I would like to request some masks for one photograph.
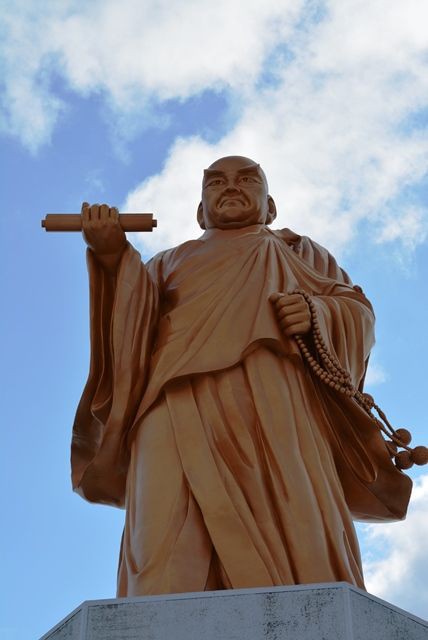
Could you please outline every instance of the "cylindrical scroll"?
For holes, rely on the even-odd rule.
[[[47,214],[44,220],[41,221],[41,225],[46,231],[73,232],[82,230],[82,220],[80,214]],[[146,231],[151,232],[157,225],[157,220],[153,218],[153,213],[133,213],[129,214],[119,214],[119,223],[124,231]]]

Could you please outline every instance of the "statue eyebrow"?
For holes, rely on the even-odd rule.
[[[246,173],[252,173],[257,175],[261,178],[259,170],[260,165],[246,165],[248,166],[242,168],[237,171],[237,173],[241,174]]]
[[[204,179],[207,178],[209,178],[217,176],[224,176],[225,174],[224,172],[217,170],[205,169],[204,172]]]
[[[260,171],[259,172],[260,165],[251,164],[241,168],[237,170],[237,173],[240,174],[252,173],[256,175],[261,178]],[[212,169],[204,169],[204,179],[207,179],[218,176],[218,177],[222,177],[226,175],[226,172],[218,170]]]

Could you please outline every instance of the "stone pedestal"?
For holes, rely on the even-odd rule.
[[[428,623],[345,582],[287,587],[262,588],[92,601],[86,601],[40,640],[428,640]]]

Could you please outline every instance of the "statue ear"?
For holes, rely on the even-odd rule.
[[[270,224],[275,220],[277,213],[276,207],[275,203],[273,199],[269,194],[268,197],[268,213],[266,219],[266,223],[264,223],[268,225]]]
[[[202,202],[200,202],[197,211],[197,220],[200,227],[204,230],[206,229],[205,223],[203,215],[203,209]]]

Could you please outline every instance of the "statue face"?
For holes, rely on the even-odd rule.
[[[256,224],[264,224],[272,222],[276,214],[274,202],[268,194],[266,178],[259,165],[248,158],[237,156],[229,156],[216,161],[204,172],[202,191],[202,201],[199,207],[198,214],[199,223],[206,229],[215,227],[222,229],[239,228]]]

